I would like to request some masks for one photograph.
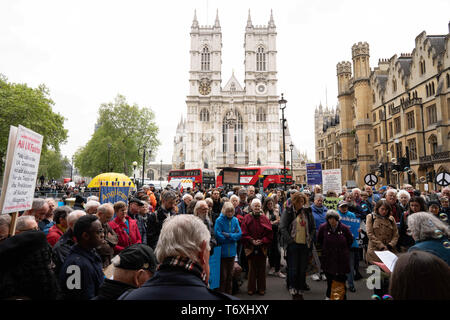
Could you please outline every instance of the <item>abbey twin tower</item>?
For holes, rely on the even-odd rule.
[[[264,26],[253,26],[249,10],[244,39],[245,58],[244,56],[245,73],[244,86],[236,79],[234,72],[224,87],[222,87],[222,35],[218,12],[213,26],[200,26],[195,15],[193,20],[190,34],[191,40],[189,82],[189,93],[186,100],[188,115],[179,122],[174,140],[174,150],[172,162],[174,168],[209,168],[216,169],[221,167],[266,165],[271,166],[283,165],[282,128],[280,118],[277,89],[276,40],[277,34],[272,12],[268,24]],[[289,130],[285,130],[287,152],[291,143]],[[295,160],[305,156],[296,151]]]

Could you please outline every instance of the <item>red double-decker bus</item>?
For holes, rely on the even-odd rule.
[[[263,166],[259,167],[242,167],[238,168],[240,175],[240,185],[252,185],[256,188],[260,188],[260,181],[259,176],[263,176],[262,179],[264,189],[269,188],[282,188],[284,185],[284,171],[282,166]],[[216,186],[219,187],[223,185],[223,168],[218,174],[216,182]],[[287,169],[286,174],[286,185],[290,185],[293,183],[291,170]]]
[[[169,184],[171,179],[176,178],[183,178],[190,179],[194,178],[194,187],[197,186],[208,188],[215,187],[215,174],[214,170],[208,169],[178,169],[169,171],[168,180]]]

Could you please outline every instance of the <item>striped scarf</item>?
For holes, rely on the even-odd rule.
[[[174,267],[180,268],[188,271],[192,273],[201,278],[204,283],[208,286],[208,282],[206,280],[206,274],[202,267],[196,262],[187,257],[176,256],[174,257],[168,257],[158,266],[157,270],[161,270],[170,269]]]

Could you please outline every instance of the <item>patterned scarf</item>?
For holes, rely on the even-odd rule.
[[[207,285],[209,284],[206,280],[206,274],[202,267],[196,262],[187,257],[176,256],[174,257],[168,257],[158,266],[157,270],[163,270],[170,269],[174,267],[180,268],[186,270],[202,279],[202,281]]]

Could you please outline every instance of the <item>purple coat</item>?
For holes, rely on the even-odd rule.
[[[334,275],[343,275],[350,272],[350,248],[353,242],[353,236],[350,231],[349,227],[339,222],[335,232],[333,232],[328,222],[322,223],[319,228],[317,241],[322,247],[322,256],[321,263],[323,271]]]

